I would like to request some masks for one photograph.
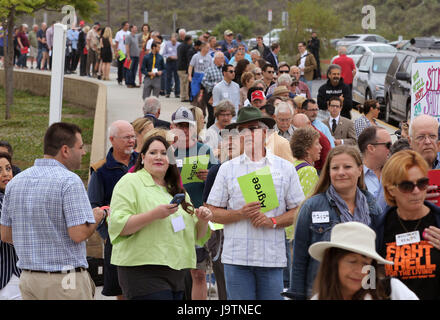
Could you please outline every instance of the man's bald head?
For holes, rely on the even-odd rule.
[[[110,125],[108,135],[113,148],[113,155],[129,155],[133,152],[135,145],[136,141],[136,137],[134,129],[132,125],[128,121],[122,120],[117,120]]]
[[[292,123],[295,128],[306,128],[311,126],[311,121],[305,114],[299,113],[295,115],[292,120]]]
[[[109,138],[119,136],[120,132],[123,131],[125,130],[123,129],[133,129],[132,125],[127,121],[123,120],[117,120],[112,123],[109,128],[109,135],[108,133]]]
[[[347,48],[343,46],[338,49],[338,54],[341,55],[346,55],[347,51]]]
[[[410,137],[409,137],[411,148],[415,151],[422,155],[423,158],[428,162],[429,166],[433,167],[434,163],[437,158],[437,154],[440,150],[439,146],[438,137],[439,122],[434,117],[427,115],[420,115],[413,120],[410,125],[409,133]]]

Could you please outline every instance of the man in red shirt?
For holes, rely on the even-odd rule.
[[[338,50],[339,55],[340,56],[335,59],[333,63],[339,65],[341,68],[341,75],[345,84],[347,84],[350,88],[351,91],[352,89],[352,85],[353,79],[356,73],[356,68],[354,62],[352,58],[346,56],[347,51],[346,47],[340,47]]]
[[[328,139],[324,134],[311,124],[310,119],[303,113],[297,113],[292,120],[293,125],[295,129],[300,128],[313,127],[320,135],[319,142],[322,148],[320,155],[320,159],[313,164],[318,173],[322,170],[323,167],[328,154],[331,149],[330,143]],[[303,112],[300,109],[299,112]]]

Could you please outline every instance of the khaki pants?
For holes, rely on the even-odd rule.
[[[183,70],[178,70],[178,74],[180,82],[180,93],[181,101],[188,100],[189,100],[189,84],[187,71]]]
[[[20,282],[19,286],[23,300],[93,300],[95,292],[95,285],[88,272],[87,271],[57,274],[55,273],[43,273],[27,271],[23,271],[20,278]]]

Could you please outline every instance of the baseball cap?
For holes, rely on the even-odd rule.
[[[263,91],[259,90],[255,91],[254,91],[251,96],[251,102],[257,100],[264,100],[266,98]]]
[[[172,123],[188,123],[192,125],[195,125],[194,117],[192,113],[188,108],[184,107],[181,107],[175,111],[172,115]]]
[[[225,31],[224,34],[225,36],[233,34],[233,31],[232,31],[229,29]]]
[[[85,25],[85,21],[83,20],[82,19],[79,23],[80,26],[84,26]]]

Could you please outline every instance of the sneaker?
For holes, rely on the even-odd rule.
[[[134,88],[136,86],[131,85],[127,85],[127,88]]]
[[[166,98],[170,98],[170,94],[166,94]]]
[[[175,98],[180,98],[180,95],[175,95]]]

